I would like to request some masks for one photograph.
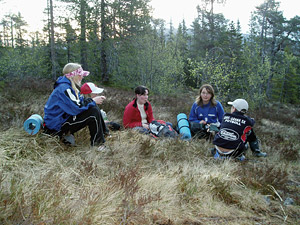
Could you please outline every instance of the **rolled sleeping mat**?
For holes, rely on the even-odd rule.
[[[189,126],[189,122],[188,122],[186,114],[182,113],[181,113],[177,115],[177,124],[178,130],[181,135],[181,139],[186,140],[190,140],[191,138],[191,132]]]
[[[43,125],[43,119],[40,115],[36,114],[33,114],[25,121],[23,126],[25,131],[29,134],[32,135],[34,135],[38,133],[40,129]]]

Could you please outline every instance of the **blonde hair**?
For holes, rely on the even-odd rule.
[[[76,70],[81,67],[81,65],[76,63],[69,63],[65,65],[63,69],[63,73],[64,75],[68,73],[70,73]]]
[[[63,69],[63,73],[64,75],[72,72],[76,70],[81,67],[81,65],[77,63],[69,63],[65,65]],[[71,81],[71,85],[74,90],[76,94],[77,98],[79,98],[79,90],[77,88],[75,83],[73,79],[75,78],[73,77],[69,77],[71,78],[67,78]]]

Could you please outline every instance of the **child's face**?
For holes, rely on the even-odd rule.
[[[92,93],[91,94],[91,98],[93,98],[97,96],[98,96],[98,94]]]
[[[201,98],[204,104],[207,104],[210,100],[212,96],[212,94],[205,88],[203,88],[200,95],[201,95]]]
[[[148,98],[148,90],[145,90],[145,93],[141,95],[142,94],[136,94],[137,100],[139,104],[145,104],[147,102]]]
[[[231,108],[231,112],[232,114],[235,110],[235,107],[233,105]]]

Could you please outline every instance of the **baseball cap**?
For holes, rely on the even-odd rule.
[[[90,93],[97,94],[101,93],[105,90],[102,88],[97,87],[94,83],[88,82],[86,83],[85,83],[82,85],[80,90],[81,94],[92,94]]]
[[[233,105],[237,110],[243,113],[246,113],[247,112],[249,107],[247,101],[243,99],[237,99],[232,102],[228,102],[229,105]]]

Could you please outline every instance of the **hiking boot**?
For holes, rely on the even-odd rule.
[[[254,140],[256,141],[249,142],[250,148],[254,156],[259,157],[266,157],[267,155],[267,153],[261,151],[259,147],[259,143],[258,140]]]
[[[75,146],[75,137],[71,134],[63,136],[62,142],[67,145]]]
[[[210,151],[213,157],[216,153],[216,149],[215,148],[211,148]]]
[[[214,155],[214,159],[221,159],[221,157],[219,153],[218,152],[217,150]]]
[[[97,151],[101,152],[105,152],[107,149],[108,148],[104,145],[100,145],[97,149]]]
[[[120,130],[121,126],[117,123],[112,121],[111,122],[107,122],[107,124],[108,128],[112,130],[113,131],[115,131]]]
[[[253,155],[257,157],[266,157],[267,155],[267,153],[259,151],[260,152],[255,151],[257,152],[253,152]]]
[[[241,155],[235,158],[236,160],[240,161],[244,161],[246,159],[244,155],[244,154]]]
[[[219,153],[216,149],[216,151],[214,155],[214,159],[220,160],[225,159],[226,159],[226,157],[219,154]]]

